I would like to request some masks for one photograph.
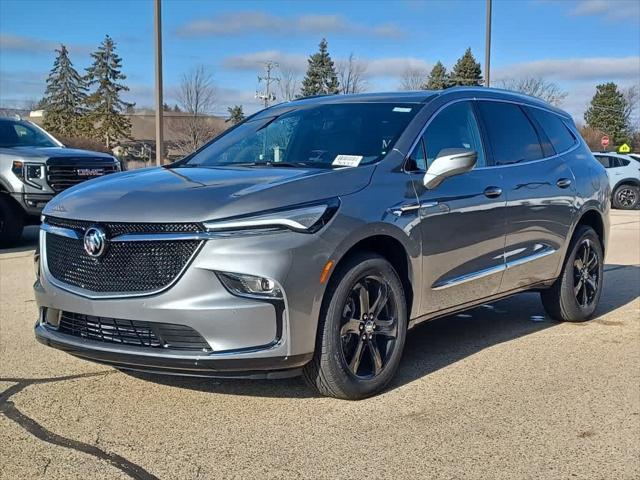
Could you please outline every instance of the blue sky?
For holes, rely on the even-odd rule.
[[[248,113],[260,108],[254,97],[261,60],[273,59],[302,79],[308,55],[316,51],[319,40],[326,36],[332,57],[337,61],[352,54],[367,67],[368,91],[397,89],[402,72],[408,67],[428,69],[439,59],[449,68],[469,46],[482,64],[484,57],[485,0],[413,1],[247,1],[163,0],[165,90],[168,103],[173,103],[181,75],[202,64],[213,74],[217,90],[216,113],[223,113],[230,104],[242,104]],[[598,82],[614,81],[625,87],[640,83],[640,1],[631,0],[493,0],[492,80],[538,75],[554,82],[570,93],[562,106],[579,119]],[[0,106],[18,106],[42,96],[44,81],[54,59],[53,49],[62,42],[69,48],[74,64],[80,71],[89,65],[89,54],[108,33],[116,42],[131,91],[126,96],[140,107],[153,105],[154,66],[153,61],[153,4],[151,0],[0,0]]]

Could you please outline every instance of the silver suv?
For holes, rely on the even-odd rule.
[[[54,195],[79,182],[121,170],[120,164],[113,156],[103,153],[66,148],[56,139],[34,123],[16,118],[0,118],[0,246],[11,246],[20,236],[25,224],[38,223],[42,208]]]
[[[557,320],[582,321],[593,315],[602,291],[604,254],[608,237],[609,187],[605,169],[595,160],[567,114],[533,98],[486,88],[456,88],[443,91],[329,96],[299,100],[263,110],[179,162],[164,167],[116,174],[71,188],[47,205],[41,231],[35,292],[41,313],[34,332],[41,342],[80,357],[126,369],[189,375],[274,378],[301,374],[319,393],[352,400],[374,395],[390,383],[398,367],[409,328],[421,322],[527,290],[539,290],[547,312]]]

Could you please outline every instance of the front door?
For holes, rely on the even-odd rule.
[[[474,149],[478,155],[477,166],[469,172],[449,178],[431,191],[424,188],[421,181],[415,182],[420,203],[420,226],[423,249],[423,271],[422,314],[431,313],[467,303],[497,293],[504,269],[505,218],[504,211],[506,201],[501,189],[503,180],[495,169],[486,169],[486,157],[472,101],[461,101],[448,105],[431,120],[423,136],[410,157],[414,176],[422,176],[441,150],[452,148]]]

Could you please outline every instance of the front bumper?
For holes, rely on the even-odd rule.
[[[54,193],[12,193],[13,198],[18,202],[26,214],[32,216],[39,216],[47,203],[54,197]]]
[[[312,353],[285,357],[250,358],[228,358],[204,354],[187,354],[179,351],[163,350],[158,354],[151,353],[145,348],[107,345],[60,333],[39,321],[35,328],[36,339],[43,344],[66,352],[77,357],[119,368],[138,371],[191,376],[237,378],[284,378],[299,375],[302,367],[311,359]]]
[[[110,297],[92,296],[56,281],[47,270],[45,233],[41,231],[41,274],[34,287],[36,300],[42,315],[35,329],[36,339],[45,344],[82,358],[115,366],[119,368],[187,375],[231,377],[270,378],[295,375],[313,356],[318,315],[324,288],[319,282],[319,275],[328,258],[330,250],[321,236],[295,233],[281,233],[246,237],[222,238],[207,241],[183,273],[169,288],[152,295]],[[91,316],[150,322],[159,322],[189,326],[200,334],[211,347],[211,352],[190,352],[117,344],[88,339],[61,332],[43,320],[46,308]],[[215,272],[233,272],[264,276],[275,280],[284,290],[284,299],[279,306],[275,301],[240,297],[231,294],[221,283]]]

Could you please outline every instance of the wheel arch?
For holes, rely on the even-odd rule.
[[[584,225],[588,226],[594,229],[600,240],[603,252],[606,253],[607,237],[607,228],[602,214],[596,208],[590,208],[583,212],[576,223],[571,236],[571,239],[579,226]]]
[[[631,177],[630,177],[619,180],[618,182],[617,182],[612,190],[612,195],[614,194],[616,189],[621,186],[624,185],[631,185],[635,186],[640,187],[640,179]]]
[[[364,252],[369,252],[377,254],[389,261],[399,275],[405,294],[408,317],[411,318],[413,312],[417,311],[418,306],[415,302],[420,299],[416,297],[416,276],[417,272],[412,260],[417,252],[410,253],[412,249],[399,238],[396,232],[375,230],[359,236],[340,248],[341,253],[337,258],[336,262],[327,281],[328,286],[336,277],[336,272],[340,272],[340,267],[350,258],[357,254]],[[323,297],[323,304],[326,297],[326,288]]]

